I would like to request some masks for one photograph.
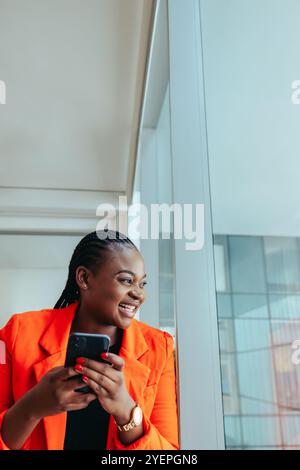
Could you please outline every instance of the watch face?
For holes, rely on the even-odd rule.
[[[142,422],[143,417],[141,408],[138,406],[134,409],[133,416],[133,420],[136,426],[140,425]]]

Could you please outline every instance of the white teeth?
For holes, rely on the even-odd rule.
[[[131,305],[125,304],[121,304],[119,305],[129,311],[134,311],[136,307]]]

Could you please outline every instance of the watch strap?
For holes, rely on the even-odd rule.
[[[117,427],[121,432],[125,432],[129,431],[137,426],[134,420],[134,412],[138,405],[136,404],[132,410],[131,413],[129,422],[123,425],[119,425],[115,419],[115,423]]]

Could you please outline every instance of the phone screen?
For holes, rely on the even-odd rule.
[[[101,362],[107,362],[100,357],[101,353],[109,351],[110,340],[109,336],[100,334],[94,334],[75,332],[70,334],[66,357],[65,367],[72,367],[76,365],[76,358],[80,357],[84,357],[95,360]],[[90,393],[91,389],[87,385],[83,386],[85,387],[75,390],[81,393]]]

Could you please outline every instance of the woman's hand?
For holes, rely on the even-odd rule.
[[[38,384],[28,392],[32,406],[31,414],[33,418],[37,418],[40,419],[44,417],[58,414],[62,412],[77,410],[85,409],[96,397],[93,393],[85,394],[76,391],[74,390],[84,386],[80,377],[74,378],[77,375],[72,367],[67,368],[63,367],[55,367],[45,374]],[[74,379],[68,381],[72,376]]]
[[[87,407],[90,402],[96,399],[95,394],[83,394],[75,391],[76,388],[82,387],[82,382],[72,368],[58,367],[52,369],[44,375],[40,382],[26,393],[9,408],[4,417],[1,430],[3,440],[10,449],[20,450],[25,442],[36,427],[41,419],[47,416],[55,415],[65,411],[75,410],[79,410]],[[68,381],[69,377],[77,377],[72,380]]]
[[[103,358],[112,364],[103,363],[93,360],[85,358],[77,358],[77,364],[74,369],[77,373],[82,374],[84,382],[90,387],[97,396],[100,403],[105,410],[114,417],[118,424],[122,425],[128,423],[130,419],[131,412],[135,405],[134,401],[127,391],[123,370],[124,368],[124,359],[114,353],[107,353]]]

